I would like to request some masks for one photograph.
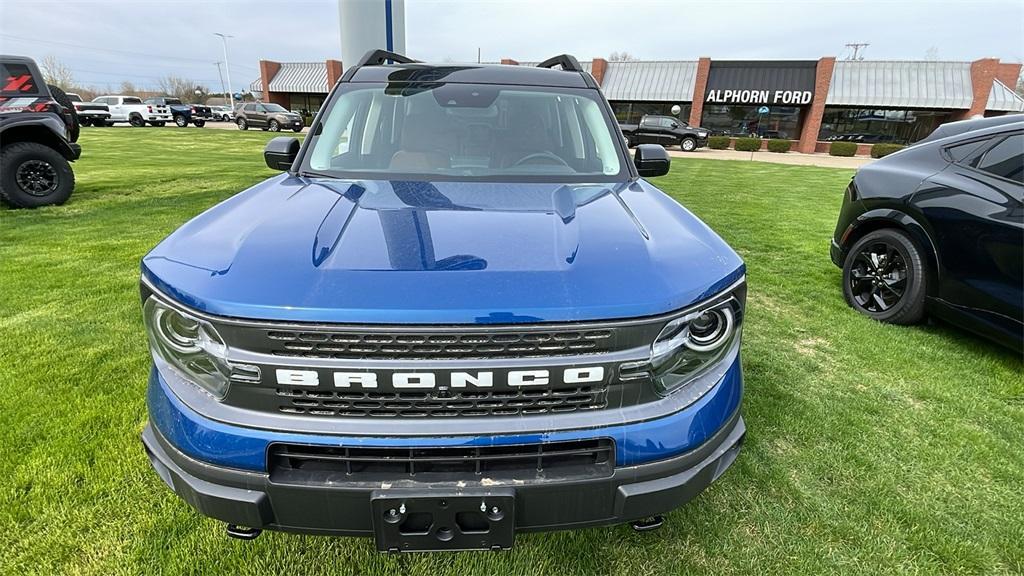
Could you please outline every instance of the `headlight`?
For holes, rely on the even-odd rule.
[[[680,388],[703,374],[722,360],[740,336],[746,285],[741,284],[729,294],[715,299],[705,306],[701,306],[693,311],[668,322],[652,345],[649,367],[653,380],[661,393],[668,393]]]
[[[165,362],[183,378],[195,384],[218,399],[222,399],[227,392],[231,370],[226,358],[228,348],[213,326],[207,322],[170,307],[151,295],[142,307],[152,355]]]

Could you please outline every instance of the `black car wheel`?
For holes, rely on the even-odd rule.
[[[684,151],[690,152],[694,151],[697,147],[696,140],[690,137],[686,137],[681,140],[679,144],[681,149]]]
[[[137,115],[133,115],[129,118],[129,122],[132,127],[144,127],[145,123],[144,119],[139,115],[135,114]]]
[[[8,145],[0,155],[0,198],[15,207],[30,208],[53,204],[62,204],[69,198],[74,186],[74,176],[69,163],[59,152],[45,145],[33,142],[24,142]]]
[[[294,133],[295,132],[297,133],[302,131],[303,127],[301,126],[296,126],[292,128]]]
[[[161,127],[165,126],[166,123],[163,121],[158,121],[154,122],[151,122],[152,125],[156,127]]]
[[[238,118],[236,123],[237,123],[238,128],[243,131],[248,129],[247,121],[243,118]]]
[[[853,245],[846,258],[843,269],[843,284],[844,296],[849,305],[861,312],[877,320],[895,324],[915,324],[924,317],[924,300],[926,292],[926,277],[924,264],[920,251],[911,239],[901,231],[893,229],[884,229],[867,234]]]
[[[197,127],[201,128],[205,126],[205,120],[201,119],[194,121],[194,125]]]
[[[186,127],[188,124],[188,120],[182,115],[178,115],[174,117],[174,123],[179,127]]]
[[[280,126],[277,120],[271,120],[269,123],[269,130],[273,132],[279,132],[280,130]]]

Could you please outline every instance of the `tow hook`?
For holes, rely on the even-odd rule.
[[[242,540],[253,540],[259,536],[262,532],[262,530],[257,528],[245,527],[230,523],[226,525],[226,532],[230,537]]]
[[[635,532],[647,532],[659,529],[664,523],[664,517],[660,515],[657,515],[635,521],[630,524]]]

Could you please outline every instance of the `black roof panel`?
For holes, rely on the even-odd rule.
[[[439,82],[546,86],[572,88],[586,88],[590,86],[583,73],[536,67],[511,65],[457,64],[430,64],[416,63],[358,67],[346,81],[351,82]]]

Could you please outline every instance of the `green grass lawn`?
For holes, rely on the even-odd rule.
[[[850,171],[749,162],[674,159],[672,173],[656,182],[718,231],[747,260],[749,295],[744,347],[746,443],[735,465],[701,497],[671,514],[661,531],[638,535],[626,526],[519,536],[513,552],[385,556],[374,551],[372,541],[266,533],[253,543],[228,539],[221,523],[201,517],[171,493],[151,470],[138,438],[146,418],[144,395],[149,362],[139,311],[138,262],[149,249],[188,218],[273,173],[263,165],[261,150],[269,134],[210,129],[84,129],[82,159],[74,165],[79,184],[68,205],[29,211],[0,211],[0,574],[147,573],[526,574],[967,573],[1019,573],[1024,571],[1024,374],[1019,356],[942,324],[902,328],[879,324],[853,312],[842,301],[839,272],[828,259],[828,241]]]

